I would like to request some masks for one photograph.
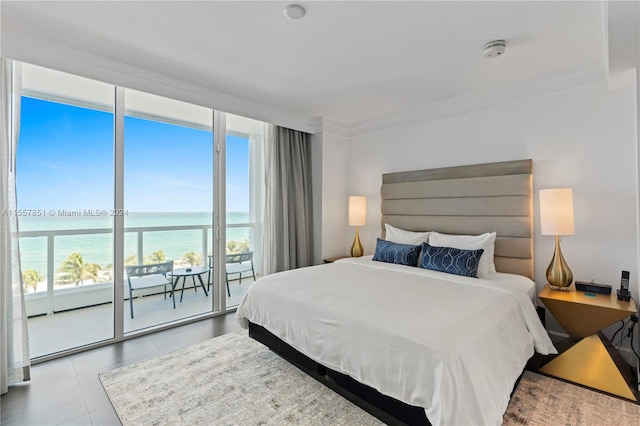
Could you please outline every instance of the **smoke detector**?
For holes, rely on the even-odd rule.
[[[483,55],[486,58],[495,58],[503,55],[505,51],[506,47],[506,42],[503,40],[498,40],[487,43],[482,49]]]
[[[290,4],[285,7],[284,12],[285,16],[290,19],[295,20],[296,20],[300,19],[304,17],[306,13],[306,11],[304,7],[298,4]]]

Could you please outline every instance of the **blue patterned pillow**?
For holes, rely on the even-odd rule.
[[[448,247],[439,247],[431,246],[427,243],[422,243],[422,260],[419,266],[422,268],[458,275],[472,277],[477,277],[479,262],[484,249],[469,250],[466,250]]]
[[[374,255],[373,260],[377,261],[417,267],[421,246],[417,245],[398,244],[378,238]]]

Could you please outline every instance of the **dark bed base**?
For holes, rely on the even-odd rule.
[[[301,353],[277,337],[260,325],[249,323],[249,336],[270,348],[274,352],[294,365],[312,377],[387,424],[392,425],[430,425],[423,408],[412,406],[380,393],[376,390],[357,381],[349,376],[327,368]]]

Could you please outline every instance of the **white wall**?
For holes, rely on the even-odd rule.
[[[322,153],[323,147],[323,133],[319,132],[310,136],[309,141],[311,145],[311,169],[312,175],[311,179],[312,185],[312,207],[313,247],[313,260],[314,264],[322,264],[322,194],[323,182],[322,178],[323,170]]]
[[[316,253],[317,264],[320,259],[348,254],[354,235],[354,230],[348,227],[348,196],[346,183],[349,179],[348,174],[351,166],[348,154],[348,139],[323,131],[321,154],[322,169],[321,176],[322,195],[321,212],[321,236],[315,233],[315,238],[321,240],[321,256],[319,260]],[[350,236],[350,240],[345,244],[345,233]],[[314,151],[315,156],[319,153]],[[314,164],[319,160],[315,159]],[[317,207],[313,207],[315,212]]]
[[[366,227],[361,228],[361,238],[367,254],[372,254],[381,229],[379,212],[381,173],[532,158],[534,166],[534,210],[535,278],[539,290],[544,286],[546,269],[553,253],[554,237],[540,235],[537,193],[539,189],[558,187],[572,187],[574,191],[575,225],[576,235],[563,237],[562,246],[564,255],[576,278],[619,286],[621,269],[630,270],[633,295],[638,301],[638,221],[637,120],[634,79],[627,79],[617,83],[612,91],[606,84],[579,88],[503,105],[349,138],[345,175],[339,183],[335,166],[339,166],[341,150],[336,148],[337,139],[329,141],[334,148],[324,148],[324,174],[333,176],[333,184],[323,187],[323,212],[327,214],[329,202],[335,210],[343,210],[345,195],[357,193],[368,196],[368,218]],[[327,254],[336,248],[349,249],[354,234],[346,224],[345,214],[339,216],[323,217],[323,252]],[[327,229],[341,228],[343,232],[328,234]],[[561,330],[552,321],[551,328]],[[341,191],[336,187],[338,183],[344,187]]]

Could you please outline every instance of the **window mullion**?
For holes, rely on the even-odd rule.
[[[114,336],[116,340],[122,339],[124,334],[124,296],[124,215],[114,215],[113,248],[114,252],[113,267],[113,278]],[[114,209],[119,210],[124,208],[124,99],[125,93],[124,88],[115,87],[114,135]]]

